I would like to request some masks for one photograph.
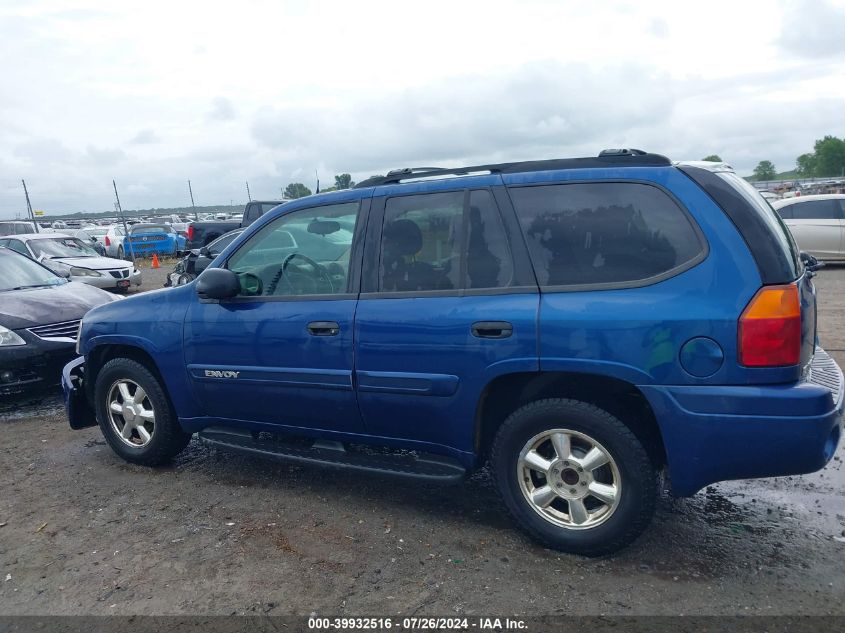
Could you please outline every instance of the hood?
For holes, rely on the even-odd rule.
[[[121,259],[102,257],[60,257],[56,258],[46,259],[41,262],[52,269],[68,269],[71,267],[76,267],[87,268],[97,270],[122,269],[131,266],[131,263]]]
[[[118,297],[98,288],[78,282],[72,282],[58,286],[12,291],[0,292],[0,325],[10,329],[18,329],[80,319],[91,308],[114,301]]]

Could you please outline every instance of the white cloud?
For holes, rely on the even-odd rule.
[[[564,3],[550,0],[446,2],[442,0],[405,7],[391,1],[306,3],[247,0],[234,4],[192,1],[133,0],[105,5],[94,0],[20,0],[0,4],[0,67],[5,88],[0,97],[0,218],[23,210],[19,178],[26,178],[37,207],[58,211],[112,209],[111,178],[117,179],[126,208],[187,205],[187,179],[191,178],[198,204],[244,201],[246,179],[256,197],[274,198],[294,178],[312,185],[316,168],[325,183],[344,170],[359,178],[399,166],[588,155],[608,146],[632,146],[692,159],[716,152],[746,174],[763,158],[785,169],[822,134],[845,135],[839,114],[845,104],[845,66],[841,62],[842,2],[710,2],[705,5],[671,2]]]

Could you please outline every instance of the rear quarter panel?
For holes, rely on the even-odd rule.
[[[728,218],[702,190],[678,169],[669,168],[631,168],[616,170],[577,170],[506,176],[506,184],[513,185],[546,182],[568,182],[588,180],[636,181],[659,185],[670,193],[685,207],[701,229],[710,249],[707,257],[696,266],[672,278],[644,287],[609,290],[543,292],[540,307],[540,361],[542,370],[575,371],[608,375],[635,384],[738,384],[786,381],[797,378],[796,368],[746,369],[737,364],[737,319],[761,284],[757,266],[742,238]],[[706,337],[716,341],[724,353],[724,362],[716,372],[704,378],[691,375],[680,365],[679,354],[682,346],[693,337]]]

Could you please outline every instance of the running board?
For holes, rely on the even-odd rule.
[[[286,442],[275,436],[268,440],[244,430],[214,427],[201,431],[197,436],[207,445],[244,454],[281,460],[412,478],[438,482],[456,482],[466,477],[466,470],[455,460],[448,457],[433,454],[400,452],[380,452],[382,448],[345,445],[339,442],[318,439],[304,441]]]

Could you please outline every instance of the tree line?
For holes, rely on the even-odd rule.
[[[292,199],[296,199],[311,195],[313,191],[301,182],[288,183],[284,191],[285,198]],[[326,188],[320,189],[319,192],[325,192],[349,189],[355,185],[349,173],[343,173],[334,176],[334,186]]]
[[[794,169],[786,172],[778,173],[774,164],[769,160],[761,160],[754,169],[752,175],[748,180],[764,181],[796,177],[804,178],[829,177],[845,177],[845,140],[831,135],[827,135],[815,141],[813,151],[797,156]],[[707,161],[723,162],[721,158],[714,154],[701,159]]]

